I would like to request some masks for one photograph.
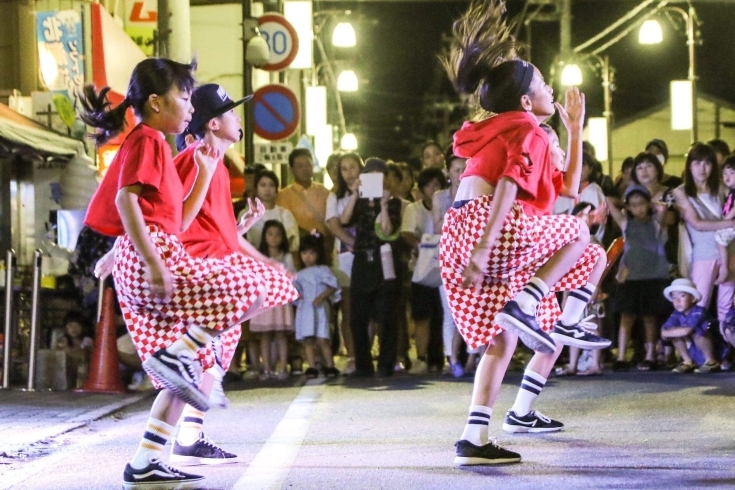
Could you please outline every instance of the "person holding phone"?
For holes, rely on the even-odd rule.
[[[350,184],[350,197],[340,217],[340,224],[345,227],[355,227],[355,238],[353,248],[355,257],[352,268],[350,288],[352,303],[350,326],[352,332],[355,352],[355,376],[372,376],[375,370],[372,362],[370,337],[367,329],[371,319],[381,325],[378,373],[388,377],[393,374],[397,356],[397,331],[394,319],[394,309],[398,286],[396,270],[397,263],[391,254],[384,262],[382,254],[387,255],[385,244],[394,244],[398,237],[401,224],[402,202],[399,198],[391,197],[390,180],[385,178],[388,168],[386,162],[378,158],[369,158],[365,162],[361,177]],[[383,187],[381,197],[361,197],[376,195],[378,183]]]

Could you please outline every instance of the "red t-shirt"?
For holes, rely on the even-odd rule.
[[[454,151],[457,156],[468,159],[466,169],[462,177],[470,175],[479,176],[495,187],[501,178],[506,177],[514,181],[518,187],[517,199],[521,204],[526,214],[534,216],[551,214],[555,202],[563,186],[563,174],[554,167],[550,159],[548,137],[531,113],[514,111],[500,114],[476,123],[465,122],[463,126],[454,136]]]
[[[125,234],[115,201],[118,190],[124,187],[136,184],[143,184],[143,190],[138,200],[146,225],[156,225],[165,233],[178,234],[181,228],[183,195],[182,185],[173,163],[170,148],[161,133],[143,124],[138,124],[125,139],[113,160],[102,182],[92,198],[85,219],[85,224],[100,233],[111,236],[119,236]]]
[[[205,257],[222,258],[240,249],[237,231],[237,225],[231,200],[229,171],[225,166],[223,161],[219,161],[201,208],[195,219],[186,231],[179,235],[180,240],[189,254],[196,257]],[[186,196],[192,191],[198,172],[198,166],[193,158],[197,143],[191,145],[175,157],[174,162]]]

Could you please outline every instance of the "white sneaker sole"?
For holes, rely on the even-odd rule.
[[[235,463],[239,463],[239,458],[204,458],[189,456],[184,456],[171,454],[169,459],[172,464],[183,466],[187,466],[218,465]]]
[[[496,315],[495,322],[502,328],[518,336],[526,346],[537,352],[550,354],[555,352],[556,346],[552,341],[542,336],[522,322],[512,316],[502,312]]]
[[[456,456],[454,459],[454,467],[463,466],[489,466],[501,464],[506,464],[517,463],[521,461],[521,457],[515,458],[511,458],[495,459],[491,460],[483,458],[469,457],[464,457]]]
[[[598,350],[608,348],[613,343],[609,340],[605,339],[605,342],[601,343],[597,342],[597,343],[583,340],[556,333],[551,333],[550,336],[556,342],[560,344],[590,350]]]
[[[208,398],[198,389],[189,383],[177,372],[167,366],[155,357],[151,357],[143,362],[143,366],[149,374],[152,377],[166,388],[170,390],[174,395],[200,411],[205,412],[209,410]]]
[[[203,488],[202,482],[206,479],[202,477],[198,479],[190,480],[183,482],[179,481],[173,482],[138,482],[134,483],[130,482],[123,482],[122,486],[124,490],[191,490]]]
[[[563,430],[563,427],[553,428],[542,428],[511,425],[503,423],[502,428],[506,433],[542,433],[559,432]]]

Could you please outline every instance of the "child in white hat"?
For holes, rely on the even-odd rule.
[[[704,373],[719,371],[720,365],[715,359],[714,346],[708,330],[713,320],[706,309],[696,304],[703,297],[690,279],[675,279],[664,291],[664,296],[673,303],[675,310],[661,328],[661,337],[665,340],[670,340],[683,361],[672,370],[676,373],[687,373],[691,372]]]

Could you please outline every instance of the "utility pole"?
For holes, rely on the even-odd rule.
[[[561,9],[560,24],[560,55],[562,63],[569,62],[572,52],[572,41],[571,37],[572,29],[572,13],[571,15],[572,0],[558,0]]]

